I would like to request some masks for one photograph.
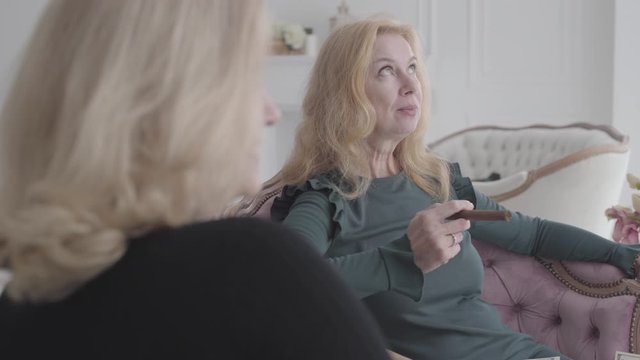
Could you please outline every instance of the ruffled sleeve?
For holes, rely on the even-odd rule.
[[[274,202],[271,215],[273,220],[278,221],[300,234],[323,254],[361,299],[383,291],[394,291],[405,295],[416,301],[421,300],[424,276],[420,269],[413,262],[413,257],[405,235],[380,247],[340,256],[326,256],[337,233],[348,225],[348,215],[345,210],[348,202],[338,192],[334,183],[325,177],[312,178],[304,184],[285,187],[281,195]]]
[[[284,186],[281,195],[274,200],[271,210],[271,219],[278,222],[284,221],[299,195],[313,191],[318,192],[324,195],[332,207],[333,211],[332,220],[334,224],[342,228],[345,226],[343,215],[345,205],[345,201],[337,190],[337,186],[330,179],[330,175],[322,175],[310,179],[300,185],[288,185]]]
[[[463,177],[461,173],[460,167],[458,163],[450,163],[449,166],[450,175],[451,187],[455,192],[457,198],[461,200],[465,200],[469,201],[475,205],[477,205],[477,201],[474,189],[471,180],[467,177]]]

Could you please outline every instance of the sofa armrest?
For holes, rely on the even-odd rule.
[[[638,332],[638,312],[640,308],[640,285],[636,280],[626,278],[620,270],[610,265],[594,263],[557,262],[514,254],[474,239],[474,244],[482,257],[485,269],[485,280],[482,298],[495,306],[506,324],[514,330],[529,334],[537,341],[555,349],[575,359],[596,359],[609,360],[613,358],[616,351],[637,352],[640,348]]]
[[[474,188],[484,194],[498,201],[511,196],[511,193],[516,192],[520,189],[530,185],[533,180],[532,177],[531,172],[527,171],[521,171],[494,181],[474,181],[473,184]]]

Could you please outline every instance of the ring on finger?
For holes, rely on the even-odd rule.
[[[450,245],[450,247],[454,247],[457,243],[457,240],[455,234],[449,234],[451,237],[452,241]]]

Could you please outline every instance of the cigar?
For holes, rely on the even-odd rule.
[[[463,218],[472,221],[510,221],[512,217],[511,211],[503,211],[481,210],[463,210],[454,214],[447,218],[447,220],[453,220]]]

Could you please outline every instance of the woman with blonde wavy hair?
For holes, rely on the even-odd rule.
[[[263,126],[276,122],[279,111],[264,94],[263,75],[268,35],[268,20],[261,0],[54,0],[48,5],[30,42],[1,116],[0,265],[13,274],[0,301],[0,357],[14,359],[142,359],[171,358],[386,359],[382,338],[365,310],[316,253],[282,226],[249,219],[219,219],[224,208],[237,196],[254,193],[260,188],[255,168]]]
[[[458,165],[446,163],[427,150],[423,144],[428,114],[427,78],[417,35],[413,27],[382,19],[368,19],[345,25],[332,33],[324,43],[312,72],[303,106],[303,120],[298,130],[293,151],[281,174],[285,187],[271,208],[271,216],[300,233],[327,258],[362,299],[378,321],[393,351],[413,359],[512,360],[558,356],[566,360],[566,356],[537,343],[529,336],[509,330],[493,307],[480,299],[483,266],[470,238],[492,243],[518,253],[562,260],[606,262],[617,266],[633,277],[638,266],[639,247],[617,244],[577,228],[515,213],[511,221],[471,221],[453,216],[462,210],[482,209],[505,211],[503,207],[474,189],[470,180],[461,176]]]

